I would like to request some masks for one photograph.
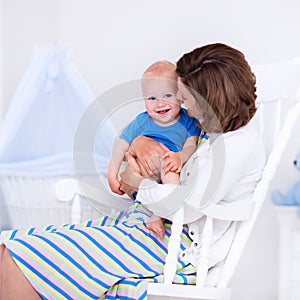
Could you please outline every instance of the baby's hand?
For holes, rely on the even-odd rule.
[[[108,178],[109,185],[111,189],[111,191],[117,194],[122,195],[124,194],[124,192],[120,190],[120,185],[119,181],[115,178]]]
[[[169,151],[162,157],[165,159],[165,168],[164,170],[165,174],[169,172],[171,172],[180,173],[182,166],[181,152],[177,152]]]

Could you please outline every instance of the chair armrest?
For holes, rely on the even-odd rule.
[[[70,201],[76,194],[81,195],[89,200],[93,201],[94,206],[100,206],[110,207],[119,210],[127,210],[130,205],[132,204],[132,200],[119,196],[117,196],[109,192],[104,186],[98,187],[82,181],[75,179],[64,179],[59,181],[53,185],[55,192],[59,200],[64,201]]]
[[[254,210],[255,204],[255,202],[251,199],[247,199],[249,200],[242,200],[223,205],[216,203],[211,203],[205,207],[202,211],[204,215],[211,217],[215,219],[225,220],[232,221],[243,221],[249,219],[252,215]]]

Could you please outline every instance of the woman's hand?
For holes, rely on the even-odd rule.
[[[140,175],[140,169],[135,159],[132,155],[128,154],[127,153],[128,166],[125,170],[125,171],[120,174],[121,179],[119,183],[120,183],[120,190],[125,193],[131,198],[133,199],[133,194],[138,191],[140,182],[144,179],[144,177]]]
[[[155,179],[159,178],[161,173],[162,167],[162,163],[164,154],[170,150],[164,145],[150,138],[143,136],[139,136],[133,140],[129,148],[128,153],[134,157],[140,169],[141,174],[145,177],[149,177]]]

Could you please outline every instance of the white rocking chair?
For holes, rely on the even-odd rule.
[[[171,230],[172,234],[169,242],[168,253],[164,270],[164,283],[148,283],[148,299],[152,300],[167,299],[198,299],[207,300],[212,299],[227,300],[231,299],[231,290],[228,285],[234,273],[250,234],[253,228],[264,200],[267,195],[270,183],[273,177],[289,140],[290,135],[300,113],[300,101],[297,101],[291,97],[285,96],[281,93],[278,98],[274,100],[267,99],[263,100],[259,98],[259,108],[255,119],[258,123],[266,144],[267,163],[263,171],[262,178],[258,184],[253,195],[254,207],[253,213],[249,219],[245,220],[242,215],[239,219],[238,215],[233,219],[240,223],[230,250],[223,264],[208,270],[207,257],[213,229],[212,217],[206,217],[206,222],[203,234],[201,255],[197,269],[197,276],[196,285],[173,284],[172,282],[176,271],[176,264],[180,240],[179,235],[182,229],[183,223],[183,208],[179,209],[176,214]],[[78,223],[80,219],[79,195],[82,191],[76,181],[71,179],[58,182],[56,185],[57,196],[62,200],[69,200],[73,197],[73,222]],[[101,192],[94,187],[85,186],[85,196],[101,202]],[[213,276],[213,272],[217,273],[219,279],[214,284],[209,283],[211,275]],[[224,219],[231,218],[227,211],[223,213]],[[288,103],[293,103],[286,114],[286,107],[289,107]],[[125,209],[128,204],[125,200],[122,205]],[[285,116],[284,122],[281,121],[284,114]],[[274,116],[274,122],[270,121]],[[261,81],[261,86],[265,83]]]
[[[268,141],[271,136],[274,142],[271,152],[268,155],[268,159],[263,172],[261,181],[258,184],[253,195],[254,209],[252,215],[249,220],[236,219],[236,221],[242,221],[239,227],[232,245],[222,267],[217,267],[220,276],[218,281],[214,287],[207,286],[208,282],[206,280],[210,272],[217,270],[208,270],[207,265],[207,256],[209,249],[210,237],[212,236],[213,226],[212,217],[207,217],[203,233],[202,248],[202,253],[197,270],[197,280],[195,286],[177,285],[171,283],[175,273],[166,278],[164,283],[152,283],[148,284],[148,291],[149,299],[167,299],[167,297],[174,299],[222,299],[227,300],[231,299],[231,290],[228,286],[253,228],[264,200],[267,195],[269,186],[286,147],[293,128],[300,114],[300,101],[296,102],[287,114],[283,126],[281,126],[282,101],[287,100],[287,97],[273,101],[265,102],[260,102],[260,106],[258,114],[261,132]],[[170,251],[166,260],[165,269],[165,273],[169,274],[168,269],[174,267],[174,257],[176,258],[179,248],[179,243],[173,235],[180,232],[182,228],[183,211],[177,211],[176,221],[172,226],[172,234],[169,243],[169,247]],[[276,122],[267,128],[264,126],[266,117],[268,117],[270,113],[267,106],[276,106]],[[224,219],[230,218],[228,212],[224,212]],[[172,255],[173,258],[167,258]],[[176,242],[178,245],[176,249]]]

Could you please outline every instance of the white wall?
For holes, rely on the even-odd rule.
[[[3,18],[3,42],[2,47],[3,69],[3,105],[5,110],[9,101],[17,84],[30,61],[33,48],[36,43],[48,43],[54,41],[58,34],[59,23],[58,20],[58,4],[59,0],[40,1],[2,0]]]
[[[34,45],[44,43],[58,43],[70,48],[70,54],[93,91],[98,94],[122,82],[139,78],[145,67],[158,59],[167,59],[175,62],[183,53],[203,44],[211,42],[224,42],[238,48],[244,52],[251,64],[260,64],[300,56],[300,26],[299,11],[300,5],[297,0],[258,0],[246,1],[236,0],[218,1],[190,0],[186,1],[174,0],[129,0],[125,1],[119,0],[0,0],[3,14],[3,29],[0,53],[3,63],[0,67],[3,75],[3,87],[1,105],[6,109],[15,88],[30,60]],[[232,283],[234,294],[233,300],[267,300],[276,299],[277,273],[277,252],[278,228],[269,198],[265,204],[241,262]],[[300,146],[298,142],[291,141],[290,153],[286,153],[280,171],[281,177],[273,182],[274,187],[286,188],[292,183],[287,177],[299,178],[299,174],[295,172],[290,164]]]
[[[100,93],[118,83],[138,78],[145,67],[157,59],[167,59],[175,61],[185,52],[205,43],[219,41],[230,44],[244,51],[251,64],[271,62],[300,54],[300,42],[297,38],[300,26],[297,0],[268,0],[264,1],[214,0],[209,1],[199,0],[182,1],[178,0],[155,0],[149,1],[129,0],[125,1],[110,0],[1,0],[3,4],[4,17],[3,52],[5,76],[4,81],[4,106],[6,106],[20,77],[30,60],[33,46],[37,43],[46,43],[57,42],[69,48],[72,56],[91,87],[96,93]]]

